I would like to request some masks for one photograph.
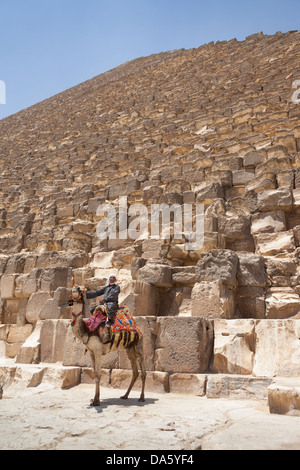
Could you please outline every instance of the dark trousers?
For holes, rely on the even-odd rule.
[[[118,303],[116,302],[108,302],[106,303],[108,310],[107,315],[107,319],[110,320],[114,316],[115,312],[116,311],[118,307]]]

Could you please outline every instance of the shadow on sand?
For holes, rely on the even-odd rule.
[[[90,404],[87,408],[87,409],[91,409],[91,408],[95,409],[98,413],[100,413],[106,408],[110,406],[114,406],[116,405],[121,407],[125,407],[136,406],[141,407],[154,404],[159,399],[149,398],[145,398],[145,401],[143,402],[138,401],[138,398],[130,398],[123,400],[125,399],[119,398],[110,398],[106,399],[102,399],[100,406],[94,406]]]

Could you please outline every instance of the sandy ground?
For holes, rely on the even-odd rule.
[[[10,386],[5,392],[0,404],[0,450],[7,450],[138,450],[193,450],[300,450],[300,417],[270,414],[266,402],[247,400],[211,399],[189,395],[148,393],[144,403],[138,403],[139,392],[132,391],[128,401],[121,400],[122,391],[110,388],[101,388],[102,405],[93,408],[89,404],[94,392],[94,385],[80,385],[67,390],[55,389],[41,385],[38,387],[15,391]]]

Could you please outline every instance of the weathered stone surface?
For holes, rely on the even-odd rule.
[[[202,259],[198,261],[196,268],[196,279],[198,282],[203,281],[214,281],[218,280],[228,287],[234,287],[238,284],[236,278],[238,263],[238,258],[237,254],[230,250],[212,250],[207,253],[203,255]]]
[[[27,304],[26,311],[26,320],[30,323],[35,323],[39,320],[41,311],[44,307],[45,303],[51,298],[50,294],[47,292],[40,291],[31,295]]]
[[[292,210],[293,199],[292,192],[290,188],[281,188],[274,190],[268,190],[258,193],[258,209],[261,211],[287,210]]]
[[[237,272],[237,280],[239,286],[247,286],[262,287],[266,286],[267,279],[267,275],[265,265],[264,258],[261,256],[253,254],[240,254]]]
[[[256,349],[253,368],[253,375],[258,376],[266,376],[271,377],[276,376],[298,376],[300,373],[300,349],[299,338],[300,320],[259,320],[256,326]]]
[[[155,369],[161,371],[166,371],[174,373],[200,373],[207,370],[209,366],[211,358],[213,342],[213,331],[211,322],[200,318],[166,318],[158,318],[157,324],[158,328],[155,355]]]
[[[235,308],[235,301],[233,292],[219,281],[202,281],[195,284],[192,290],[191,297],[191,312],[192,316],[210,319],[217,318],[234,318]]]
[[[138,280],[143,281],[141,282],[146,282],[155,286],[160,287],[170,288],[172,285],[172,269],[168,266],[163,264],[159,264],[159,260],[156,261],[151,259],[147,261],[146,265],[138,271]]]
[[[285,414],[293,416],[300,416],[300,383],[299,379],[274,379],[270,386],[268,388],[268,401],[270,413],[280,414],[281,415]]]
[[[214,372],[246,375],[252,373],[255,347],[255,321],[251,320],[247,321],[243,320],[215,320],[214,325],[214,332],[215,336],[214,345],[214,351],[212,369]]]

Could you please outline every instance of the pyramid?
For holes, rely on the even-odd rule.
[[[193,392],[211,397],[239,395],[265,397],[274,377],[300,377],[300,289],[298,285],[300,262],[300,31],[272,35],[254,34],[241,41],[233,40],[207,44],[195,49],[164,52],[133,60],[0,121],[0,175],[1,181],[0,272],[1,304],[0,351],[4,381],[9,382],[22,364],[32,368],[60,364],[64,368],[80,368],[75,381],[90,380],[90,363],[81,344],[74,344],[69,328],[71,310],[65,305],[72,285],[83,285],[91,291],[103,285],[110,272],[116,273],[121,289],[121,301],[130,308],[144,332],[148,374],[151,387],[164,391],[178,391],[188,388]],[[185,233],[175,237],[175,214],[170,213],[169,232],[162,227],[158,237],[151,237],[151,218],[146,232],[135,222],[139,214],[131,209],[144,208],[150,217],[152,207],[202,207],[203,242],[193,250],[187,248]],[[130,367],[124,355],[117,352],[104,360],[107,383],[118,386]],[[99,233],[105,207],[115,208],[117,236],[100,238]],[[135,238],[120,232],[121,201],[126,210],[125,230],[132,224],[137,230]]]

